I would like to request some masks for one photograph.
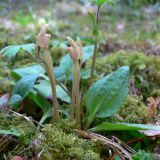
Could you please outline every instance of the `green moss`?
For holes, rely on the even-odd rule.
[[[21,135],[15,139],[19,142],[16,144],[14,144],[6,154],[9,157],[13,155],[15,155],[21,153],[24,149],[30,145],[33,140],[35,135],[36,129],[34,125],[31,121],[26,121],[23,117],[15,115],[3,114],[5,113],[0,113],[0,127],[2,130],[6,130],[15,131],[19,133]],[[33,152],[32,151],[34,150],[30,149],[23,153],[23,156],[30,157],[28,156],[32,156]],[[9,145],[8,148],[10,147]]]
[[[1,56],[0,58],[0,62],[1,60],[0,67],[0,93],[8,92],[11,88],[11,82],[9,77],[10,75],[10,71],[7,66],[7,62],[4,62],[4,58],[3,60]]]
[[[43,128],[41,134],[40,133],[38,137],[41,137],[41,142],[39,146],[39,151],[43,150],[42,156],[42,160],[46,160],[50,159],[55,160],[80,160],[99,160],[101,159],[99,154],[94,151],[95,146],[94,145],[94,144],[89,141],[78,138],[76,134],[73,131],[73,129],[69,134],[68,132],[69,130],[64,127],[61,129],[61,124],[56,125],[48,124]]]
[[[150,114],[148,109],[138,96],[128,96],[123,107],[122,108],[119,113],[124,119],[124,122],[137,123],[146,123],[151,119]]]

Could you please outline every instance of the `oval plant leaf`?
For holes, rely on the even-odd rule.
[[[20,95],[22,98],[25,98],[30,91],[32,89],[35,82],[38,76],[39,75],[32,74],[34,75],[28,75],[21,78],[17,83],[14,88],[12,93],[13,95],[16,94]]]
[[[38,92],[33,89],[34,90],[31,90],[27,96],[30,100],[34,102],[38,107],[40,107],[44,114],[48,112],[49,110],[51,113],[51,107],[52,109],[50,102],[48,101],[43,97],[38,94]]]
[[[52,101],[52,93],[51,86],[49,80],[44,80],[39,83],[40,84],[34,85],[34,87],[38,92],[40,95],[47,99],[51,99]],[[61,86],[57,85],[56,84],[56,89],[57,97],[63,101],[69,103],[70,103],[70,98],[69,96],[64,90]]]
[[[10,59],[16,56],[16,55],[19,51],[20,50],[20,46],[18,45],[12,45],[14,46],[10,46],[3,48],[0,52],[0,54],[2,54],[8,58],[9,59]]]
[[[160,130],[160,126],[150,125],[140,124],[124,123],[114,123],[104,122],[100,124],[101,125],[96,126],[93,128],[89,129],[89,131],[96,132],[102,131],[115,130]]]
[[[99,80],[99,81],[92,85],[90,89],[88,90],[86,98],[86,106],[89,113],[88,122],[88,124],[91,124],[95,117],[98,117],[103,118],[108,117],[114,114],[119,111],[120,108],[123,104],[127,95],[128,95],[129,85],[129,67],[127,66],[123,66],[116,71]]]
[[[45,70],[41,67],[43,66],[38,65],[35,65],[31,66],[22,68],[14,69],[12,72],[12,76],[15,78],[19,77],[17,78],[23,77],[29,75],[33,75],[33,74],[37,75],[40,74],[44,74],[45,72]]]
[[[16,94],[12,95],[9,101],[9,105],[19,104],[23,99],[20,95]]]
[[[31,53],[35,50],[35,44],[33,43],[29,44],[24,44],[20,46],[24,51]]]
[[[25,76],[18,81],[16,85],[15,85],[13,90],[12,95],[9,101],[9,105],[19,104],[28,94],[32,89],[35,82],[38,76],[39,75],[35,75],[35,74],[33,75],[29,75]]]
[[[0,54],[4,54],[3,55],[8,57],[8,59],[14,58],[16,55],[20,50],[21,49],[22,49],[27,52],[32,53],[33,51],[34,49],[35,51],[35,44],[33,43],[29,44],[16,45],[8,46],[4,48],[0,51]]]

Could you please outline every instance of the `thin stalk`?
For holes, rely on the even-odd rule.
[[[91,86],[93,82],[94,76],[95,67],[97,54],[98,52],[98,34],[96,34],[95,37],[94,52],[92,60],[91,72],[89,85]],[[98,31],[99,29],[99,25],[98,27],[99,22],[99,18],[100,6],[98,6],[96,17],[96,25]]]
[[[60,120],[58,109],[58,103],[56,91],[56,85],[55,81],[54,70],[52,62],[52,59],[50,55],[48,50],[45,50],[43,55],[42,58],[43,61],[47,72],[48,74],[51,85],[52,92],[53,98],[53,105],[54,109],[53,116],[53,121],[57,122],[61,121]]]
[[[76,89],[77,89],[76,92],[76,110],[75,117],[77,125],[77,128],[80,129],[81,127],[81,117],[80,102],[80,85],[79,87],[80,83],[80,65],[78,61],[77,69],[78,67],[77,72],[75,76],[77,76],[76,81],[77,81],[76,84],[77,82],[76,86],[77,84]]]
[[[73,71],[72,75],[73,75],[72,87],[72,91],[71,106],[71,113],[70,111],[71,120],[72,118],[73,120],[75,115],[75,119],[77,124],[77,128],[80,129],[81,127],[81,118],[80,114],[81,116],[80,105],[80,90],[79,86],[80,82],[80,65],[78,61],[74,61]]]

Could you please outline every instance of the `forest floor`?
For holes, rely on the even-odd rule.
[[[160,113],[159,109],[160,101],[160,18],[160,4],[145,6],[135,9],[128,6],[118,4],[112,7],[104,5],[100,13],[99,24],[101,30],[100,34],[99,51],[96,67],[96,73],[102,77],[114,71],[121,66],[129,66],[131,71],[130,80],[130,96],[127,97],[125,104],[119,112],[117,116],[110,117],[109,121],[116,118],[120,121],[131,123],[139,123],[146,124],[151,123],[156,124],[160,124]],[[35,43],[37,35],[42,25],[46,23],[50,23],[51,27],[50,33],[53,37],[50,44],[50,48],[54,66],[58,66],[62,57],[66,54],[65,48],[67,41],[66,36],[70,36],[74,38],[80,37],[84,45],[93,45],[92,23],[87,13],[89,10],[95,12],[96,9],[94,5],[82,4],[74,1],[66,2],[65,1],[47,4],[43,3],[40,5],[37,3],[33,4],[28,2],[21,3],[16,5],[12,2],[8,4],[0,2],[1,7],[0,12],[0,48],[12,45],[30,43]],[[22,141],[23,145],[19,145],[15,137],[5,136],[1,135],[1,130],[0,131],[0,159],[5,159],[5,156],[21,155],[32,158],[33,148],[36,142],[30,142],[36,133],[36,140],[40,138],[42,133],[37,133],[34,124],[26,121],[27,116],[31,116],[35,121],[39,121],[42,114],[40,109],[32,109],[33,104],[27,99],[25,99],[21,108],[16,111],[23,117],[16,115],[9,116],[11,112],[2,108],[4,102],[11,93],[16,81],[12,71],[13,69],[27,67],[35,64],[23,52],[15,58],[8,61],[8,59],[0,55],[0,129],[5,129],[13,128],[22,130]],[[160,149],[159,132],[147,133],[141,134],[138,132],[125,131],[125,136],[123,131],[109,131],[103,134],[109,136],[116,136],[126,144],[131,147],[136,151],[143,150],[147,152],[141,152],[137,160],[139,160],[141,155],[148,157],[152,157],[151,153],[160,154]],[[70,133],[66,136],[64,136],[59,126],[48,126],[41,132],[49,138],[52,134],[58,136],[61,132],[64,145],[71,145],[69,139],[74,137],[78,141],[78,148],[72,148],[73,154],[79,152],[79,157],[83,155],[78,149],[79,145],[86,151],[86,156],[98,157],[96,154],[98,152],[94,146],[85,141],[79,141],[77,136],[73,131],[67,130],[72,124],[65,123],[67,128],[61,129],[66,133]],[[156,109],[156,121],[149,112],[152,104]],[[91,66],[91,60],[90,60],[84,65]],[[44,144],[42,143],[38,149],[42,150]],[[43,159],[48,158],[48,155],[43,155]],[[24,108],[25,104],[31,107]],[[55,134],[53,129],[58,129]],[[19,126],[15,125],[19,120]],[[55,143],[60,139],[56,140],[52,142]],[[17,136],[16,129],[14,135]],[[87,147],[92,148],[87,150]],[[27,127],[31,129],[26,130]],[[5,141],[7,137],[7,144]],[[56,155],[49,155],[51,157]],[[17,147],[13,147],[15,144]],[[96,78],[99,79],[98,75]],[[50,139],[45,140],[49,141]]]

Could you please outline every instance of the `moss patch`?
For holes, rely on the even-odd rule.
[[[31,144],[35,135],[36,128],[35,127],[33,123],[29,121],[26,121],[23,117],[15,115],[11,115],[2,113],[0,113],[0,129],[3,130],[16,131],[21,136],[15,138],[17,142],[16,144],[13,144],[12,148],[8,143],[8,148],[10,148],[8,152],[8,153],[5,154],[9,156],[20,154],[21,152],[22,151]],[[24,156],[29,157],[33,154],[31,149],[23,153]],[[0,156],[1,158],[1,154]]]
[[[41,141],[40,145],[39,146],[39,150],[41,151],[43,150],[42,156],[42,160],[87,160],[99,160],[101,159],[99,154],[97,153],[96,153],[94,144],[92,142],[78,138],[76,134],[75,134],[72,129],[72,132],[68,133],[69,130],[67,129],[66,131],[66,127],[61,128],[62,125],[57,125],[47,124],[49,125],[45,125],[38,137],[41,137],[40,141]],[[68,125],[64,125],[62,126],[66,126]]]
[[[119,113],[124,119],[124,122],[137,123],[146,123],[151,120],[151,116],[147,107],[141,100],[138,96],[128,96],[123,107],[121,109]]]

